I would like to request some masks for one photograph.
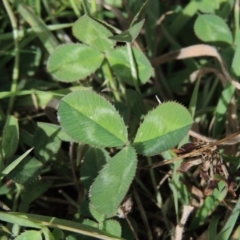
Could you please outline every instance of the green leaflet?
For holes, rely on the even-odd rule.
[[[124,148],[111,159],[103,168],[97,177],[91,188],[90,193],[90,200],[94,208],[98,211],[104,214],[108,217],[116,215],[119,206],[121,202],[126,194],[133,179],[135,175],[137,164],[137,159],[135,150],[130,146]]]
[[[108,38],[113,35],[106,27],[93,19],[86,15],[76,21],[73,26],[73,33],[76,38],[86,44],[103,52],[106,52],[113,48],[114,44],[116,43]]]
[[[13,155],[17,149],[19,138],[19,131],[18,120],[13,116],[9,116],[6,121],[3,131],[2,142],[2,154],[3,158],[8,158],[12,156],[14,156]]]
[[[136,149],[138,153],[149,156],[150,155],[154,155],[169,149],[173,147],[181,141],[191,127],[193,121],[191,116],[187,109],[181,105],[175,102],[168,102],[160,104],[156,109],[149,112],[147,116],[145,117],[143,122],[139,128],[133,144]]]
[[[113,106],[104,98],[97,94],[93,92],[87,91],[78,91],[69,94],[62,99],[59,107],[58,112],[60,119],[60,123],[64,130],[74,139],[78,141],[83,143],[90,144],[97,147],[118,147],[122,146],[127,143],[127,129],[122,118]]]
[[[205,42],[222,42],[231,44],[233,40],[231,32],[228,26],[223,19],[218,16],[209,14],[204,14],[206,15],[200,15],[195,22],[194,29],[195,33],[199,39],[200,39]]]
[[[97,50],[86,45],[80,44],[75,44],[71,43],[73,44],[69,44],[61,45],[56,48],[49,58],[47,66],[48,71],[58,80],[66,82],[71,82],[86,78],[89,75],[96,71],[100,66],[103,60],[104,56],[102,53]]]
[[[131,72],[129,58],[127,50],[127,49],[126,45],[125,47],[119,47],[110,52],[108,56],[108,60],[111,67],[117,76],[121,78],[123,81],[131,85],[134,85],[134,80]],[[132,47],[133,55],[134,55],[134,59],[136,62],[136,67],[138,75],[139,83],[140,85],[144,84],[148,81],[152,74],[153,70],[151,65],[149,61],[146,57],[141,51],[134,47]]]
[[[93,182],[96,177],[98,173],[105,164],[110,161],[111,158],[106,150],[92,147],[90,147],[86,153],[84,157],[84,162],[82,163],[81,170],[81,180],[86,189],[90,189],[89,188]]]
[[[28,184],[32,182],[37,178],[40,173],[42,169],[43,164],[35,158],[30,156],[26,156],[8,175],[9,178],[13,180],[13,181],[21,184],[24,185]]]

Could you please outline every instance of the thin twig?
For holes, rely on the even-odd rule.
[[[125,217],[128,224],[133,234],[135,239],[138,240],[139,240],[139,239],[130,221],[127,216]]]
[[[143,222],[147,231],[148,239],[151,240],[153,239],[152,233],[150,229],[150,225],[149,225],[147,217],[144,209],[138,194],[136,190],[134,189],[133,191],[136,202],[137,205],[139,210],[142,217]]]
[[[176,227],[175,240],[180,240],[182,239],[182,235],[183,233],[184,227],[189,216],[192,211],[193,211],[194,207],[193,207],[189,205],[184,205],[183,207],[183,211],[182,216],[180,222]]]
[[[199,139],[202,141],[207,142],[214,142],[218,141],[218,140],[208,137],[207,137],[196,132],[192,130],[190,130],[189,133],[191,136]],[[240,142],[240,135],[238,135],[233,137],[229,139],[228,139],[225,141],[218,144],[219,145],[224,146],[228,145],[232,145],[236,144]]]

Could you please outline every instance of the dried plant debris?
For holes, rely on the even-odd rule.
[[[183,145],[180,149],[177,149],[178,154],[183,154],[194,150],[199,148],[199,155],[195,155],[193,159],[182,162],[178,170],[180,172],[186,172],[195,165],[199,165],[200,171],[200,176],[206,183],[206,187],[204,191],[204,195],[211,195],[214,189],[217,188],[219,180],[224,180],[228,187],[228,191],[236,198],[235,188],[236,190],[237,185],[232,177],[229,173],[227,165],[224,163],[222,158],[216,145],[211,147],[210,144],[202,142],[198,144],[191,144],[193,143]],[[202,151],[201,152],[201,148],[202,148],[206,146],[210,147]]]
[[[133,205],[133,201],[132,200],[131,195],[127,195],[123,200],[120,207],[119,206],[118,212],[117,214],[119,218],[126,218],[126,217],[131,211]]]
[[[228,192],[232,194],[235,198],[237,193],[235,193],[237,185],[232,175],[230,175],[227,165],[225,164],[221,155],[219,152],[218,145],[237,137],[240,133],[238,132],[218,141],[212,142],[205,142],[201,141],[197,143],[188,143],[179,148],[174,150],[174,151],[178,156],[172,159],[158,163],[145,167],[146,168],[153,168],[168,164],[173,162],[177,160],[184,159],[179,168],[177,172],[186,172],[194,166],[199,166],[199,175],[203,182],[205,186],[204,195],[211,195],[214,190],[218,185],[218,181],[222,180],[225,182],[228,188]]]

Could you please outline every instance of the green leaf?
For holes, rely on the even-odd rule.
[[[24,20],[28,22],[28,23],[32,28],[36,35],[42,42],[46,49],[47,49],[48,53],[52,53],[57,46],[58,44],[58,42],[54,35],[49,29],[46,25],[44,21],[36,15],[32,9],[27,6],[22,2],[18,1],[18,6],[17,10],[19,14],[20,13]]]
[[[47,131],[50,129],[44,128],[40,128],[41,124],[37,129],[34,134],[33,142],[34,146],[34,152],[38,159],[42,161],[48,161],[54,157],[56,155],[60,148],[61,144],[61,140],[57,137],[59,132],[60,132],[60,129],[56,129],[55,131]]]
[[[215,109],[214,114],[214,122],[212,130],[212,134],[214,138],[218,137],[223,130],[224,128],[224,123],[225,121],[228,108],[233,95],[234,95],[235,91],[235,86],[233,85],[229,82],[227,82],[227,83],[222,91],[221,95],[218,99],[218,102]]]
[[[92,148],[89,148],[85,155],[83,165],[82,163],[81,170],[81,180],[86,189],[89,189],[90,185],[92,184],[98,173],[105,164],[111,159],[107,151],[103,149],[101,149],[90,147]]]
[[[110,162],[106,164],[97,177],[91,188],[90,193],[90,200],[95,209],[109,217],[116,215],[118,208],[126,194],[135,175],[136,170],[137,166],[137,159],[135,150],[129,146],[124,148],[118,153],[114,156]]]
[[[117,76],[121,78],[121,80],[122,80],[127,83],[134,86],[134,79],[133,79],[130,67],[129,58],[127,50],[127,49],[126,45],[125,47],[120,47],[115,49],[109,53],[108,58],[109,63],[111,67]],[[143,84],[147,82],[151,76],[153,71],[152,67],[149,61],[141,51],[134,47],[132,47],[133,52],[136,63],[136,66],[138,74],[139,84]]]
[[[204,13],[214,13],[216,9],[219,9],[219,0],[210,0],[212,1],[206,0],[200,0],[202,1],[198,1],[197,3],[200,11]]]
[[[236,41],[235,41],[237,45],[235,50],[234,52],[234,56],[232,62],[231,67],[235,75],[239,77],[240,75],[240,70],[239,66],[240,58],[240,30],[238,30],[237,37],[236,36]]]
[[[8,116],[3,130],[2,143],[2,154],[4,158],[8,158],[12,156],[13,156],[16,151],[18,146],[19,136],[19,132],[18,121],[16,118],[12,116]]]
[[[146,115],[146,110],[144,105],[143,98],[134,90],[130,89],[126,89],[126,100],[128,104],[128,105],[133,113],[134,116],[133,117],[138,119],[139,120],[145,113]]]
[[[194,118],[197,107],[198,96],[200,83],[200,81],[199,79],[196,83],[193,91],[192,94],[189,106],[189,110],[192,117]]]
[[[1,221],[3,221],[14,224],[19,224],[17,225],[24,226],[34,228],[41,229],[40,222],[35,222],[29,219],[27,219],[26,215],[24,215],[20,213],[15,213],[9,212],[11,213],[0,212],[0,217]]]
[[[51,232],[49,228],[45,227],[42,227],[41,231],[44,236],[44,239],[51,240],[58,240],[56,239],[55,238]]]
[[[111,219],[104,221],[101,225],[104,227],[102,228],[101,229],[115,236],[121,237],[121,233],[122,231],[120,223],[118,221]]]
[[[127,89],[126,92],[126,100],[130,108],[132,113],[130,122],[128,123],[129,129],[129,135],[130,139],[133,139],[135,137],[140,120],[142,116],[146,114],[146,110],[143,102],[143,98],[135,91],[131,89]]]
[[[89,226],[72,221],[65,220],[54,217],[49,217],[38,215],[30,214],[26,214],[13,212],[7,213],[9,212],[0,212],[0,217],[1,221],[8,222],[14,224],[20,225],[21,226],[34,228],[41,229],[43,225],[44,226],[50,227],[52,228],[56,228],[90,236],[100,239],[109,240],[121,239],[121,238],[111,235],[94,227]]]
[[[25,187],[23,192],[22,193],[22,197],[21,202],[19,207],[19,211],[22,212],[27,212],[31,203],[39,197],[50,188],[52,184],[47,182],[40,181],[36,181],[26,186]]]
[[[230,239],[230,237],[234,227],[236,224],[239,218],[240,206],[240,199],[238,199],[237,203],[232,212],[225,225],[221,230],[221,231],[215,239],[218,240],[226,239]]]
[[[148,4],[148,0],[146,0],[142,5],[138,12],[137,13],[134,17],[130,25],[131,26],[135,25],[137,23],[144,18],[147,14],[148,9],[149,5]]]
[[[76,38],[84,43],[97,49],[103,52],[106,52],[113,48],[115,42],[109,39],[109,37],[113,35],[112,34],[108,29],[98,22],[86,15],[76,21],[73,26],[73,34]]]
[[[186,108],[179,104],[175,102],[167,102],[161,104],[155,109],[149,112],[147,116],[145,117],[143,122],[139,128],[133,145],[136,148],[138,153],[149,156],[150,155],[154,155],[167,150],[173,147],[180,142],[187,133],[191,127],[193,121],[190,114]]]
[[[55,228],[54,230],[53,228],[52,234],[55,240],[62,240],[64,237],[64,232],[60,229]]]
[[[105,0],[105,3],[112,6],[119,8],[121,8],[123,4],[121,0]]]
[[[127,104],[120,102],[112,102],[113,105],[122,117],[124,121],[125,125],[129,126],[127,125],[129,125],[130,115],[130,110]]]
[[[82,224],[93,227],[98,228],[98,223],[95,221],[94,221],[84,218],[82,222]]]
[[[43,164],[39,161],[33,157],[27,156],[8,174],[8,176],[9,178],[18,183],[25,185],[30,183],[37,178],[41,171]]]
[[[73,142],[73,139],[63,131],[59,125],[43,122],[37,122],[37,124],[39,128],[44,130],[44,131],[49,133],[49,135],[51,135],[55,133],[57,133],[57,137],[62,141],[71,142]]]
[[[222,42],[230,44],[234,41],[233,40],[231,32],[228,26],[223,19],[215,15],[205,14],[207,15],[203,15],[199,16],[195,22],[194,27],[195,34],[196,34],[198,38],[205,42]]]
[[[226,196],[228,191],[228,189],[225,182],[221,181],[218,184],[218,188],[216,188],[213,192],[213,194],[209,196],[205,199],[204,203],[197,211],[191,223],[191,228],[196,228],[203,224],[208,218],[208,217],[223,200]]]
[[[143,26],[145,20],[144,19],[134,25],[128,29],[122,32],[121,34],[110,37],[109,38],[116,41],[132,43],[137,37],[139,34]]]
[[[71,43],[73,44],[69,44],[61,45],[56,48],[49,58],[47,66],[48,71],[58,80],[66,82],[71,82],[83,79],[89,75],[95,72],[101,65],[104,58],[103,54],[97,50],[82,44],[75,44]]]
[[[64,130],[74,139],[80,142],[92,145],[99,147],[118,147],[122,146],[127,143],[127,129],[122,118],[113,106],[104,98],[97,94],[93,92],[87,91],[78,91],[69,94],[62,99],[59,106],[58,113],[60,119],[60,123]]]
[[[217,227],[219,223],[220,215],[216,216],[212,216],[214,217],[212,218],[210,223],[208,227],[208,239],[216,239],[217,233]]]
[[[37,240],[42,240],[41,232],[39,231],[33,230],[29,230],[27,231],[26,231],[15,238],[15,240],[24,240],[28,239]]]
[[[91,214],[98,223],[100,223],[104,221],[105,219],[106,221],[106,215],[105,215],[102,213],[101,213],[95,209],[91,203],[89,205],[89,210]]]
[[[1,173],[0,181],[1,180],[2,180],[4,176],[5,176],[11,172],[26,156],[33,150],[31,149],[30,149],[27,151],[19,157],[13,162],[6,167]]]

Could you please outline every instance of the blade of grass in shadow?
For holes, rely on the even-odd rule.
[[[239,198],[237,203],[231,215],[223,228],[216,238],[216,240],[229,239],[235,225],[239,217],[240,207],[240,198]]]
[[[216,239],[217,233],[217,228],[220,218],[220,216],[215,216],[217,217],[213,217],[213,219],[212,219],[208,228],[208,239]]]
[[[193,1],[191,1],[181,10],[183,11],[179,11],[177,16],[174,19],[170,26],[167,27],[172,37],[173,38],[178,35],[180,31],[191,19],[197,12],[198,10],[198,6],[197,2]],[[161,43],[160,50],[164,49],[169,42],[168,41],[164,41]],[[165,29],[167,28],[165,27],[164,27]]]
[[[194,118],[196,110],[197,104],[198,94],[200,82],[201,76],[201,72],[199,72],[198,79],[195,85],[193,93],[190,101],[189,108],[190,113],[193,118]]]
[[[32,150],[34,148],[32,148],[30,149],[19,157],[5,168],[1,173],[0,176],[0,180],[1,180],[10,172],[26,157]]]
[[[23,3],[18,3],[17,6],[17,8],[19,12],[25,21],[32,27],[36,34],[42,42],[45,47],[49,53],[52,53],[57,46],[58,46],[58,42],[54,35],[51,32],[46,26],[42,19],[39,18],[34,12],[34,11]]]
[[[58,24],[54,24],[46,26],[49,30],[50,31],[62,30],[62,29],[71,27],[74,24],[70,23],[66,23],[60,24],[62,23],[56,23]],[[28,28],[23,30],[20,29],[18,32],[19,39],[30,35],[34,33],[34,30],[32,28]],[[8,32],[6,33],[2,33],[0,34],[0,38],[3,42],[3,40],[8,40],[12,39],[13,35],[12,32]]]
[[[19,74],[19,67],[20,59],[19,50],[20,52],[19,45],[19,41],[18,30],[17,21],[15,17],[11,7],[8,1],[6,0],[4,0],[3,3],[6,10],[8,14],[11,24],[13,32],[14,50],[14,63],[12,76],[11,91],[12,92],[16,92],[17,90]],[[14,103],[15,98],[14,95],[10,97],[10,99],[8,105],[7,113],[9,114],[13,111],[12,110]]]
[[[127,51],[129,59],[129,63],[131,71],[131,73],[132,75],[135,88],[139,95],[141,96],[141,92],[139,86],[138,75],[136,65],[136,61],[135,63],[133,53],[130,43],[125,44],[127,45]]]
[[[225,125],[224,122],[226,117],[226,113],[228,109],[229,104],[235,91],[235,87],[229,83],[228,82],[222,92],[221,97],[220,97],[214,113],[215,120],[214,122],[212,134],[214,138],[215,138],[220,135],[221,135],[222,131],[223,130]]]

